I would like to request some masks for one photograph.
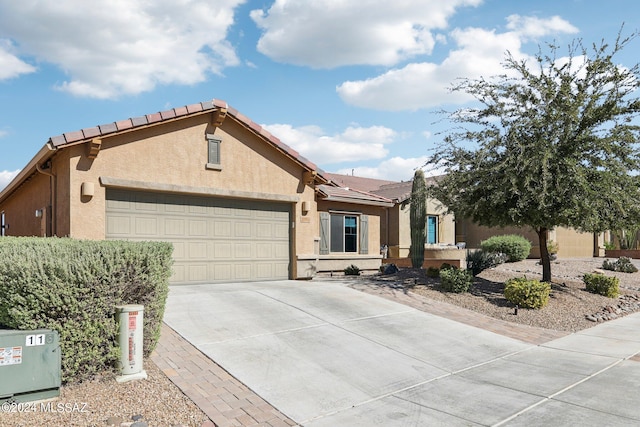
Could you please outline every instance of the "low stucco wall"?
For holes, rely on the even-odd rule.
[[[343,254],[335,255],[299,256],[296,261],[297,267],[297,279],[306,279],[314,277],[318,272],[327,272],[342,271],[347,267],[351,265],[357,266],[360,270],[369,271],[378,271],[382,263],[382,255],[354,255]]]
[[[447,263],[458,268],[466,268],[466,260],[457,258],[448,259],[444,258],[425,258],[421,268],[427,268],[431,267],[440,268],[443,263]],[[383,260],[383,264],[395,264],[397,267],[410,268],[412,267],[412,262],[410,258],[388,258]]]
[[[622,257],[626,257],[636,259],[640,259],[640,250],[606,250],[605,253],[605,257],[618,258]]]

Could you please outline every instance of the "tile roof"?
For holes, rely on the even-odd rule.
[[[346,187],[362,191],[369,192],[379,189],[383,185],[396,183],[395,181],[367,178],[350,175],[346,175],[333,173],[326,173],[325,175],[338,185],[342,187]]]
[[[410,198],[412,189],[413,181],[409,181],[397,182],[381,186],[376,190],[372,190],[371,193],[390,199],[398,203],[404,202]],[[437,183],[437,177],[427,177],[425,179],[427,186],[432,185]]]
[[[309,170],[315,171],[327,182],[331,179],[324,177],[326,173],[315,164],[304,157],[270,133],[260,125],[254,122],[234,108],[230,107],[225,101],[214,99],[212,100],[175,108],[168,110],[127,119],[65,133],[50,138],[48,142],[56,148],[63,148],[67,145],[83,142],[93,138],[110,135],[123,131],[142,127],[187,116],[220,109],[226,109],[227,113],[243,125],[266,140],[281,152],[297,161]]]
[[[316,188],[319,193],[323,196],[325,200],[330,201],[350,203],[365,204],[390,207],[395,203],[391,200],[381,196],[365,192],[344,187],[337,187],[330,185],[318,185]]]

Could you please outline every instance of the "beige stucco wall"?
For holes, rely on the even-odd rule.
[[[411,243],[410,212],[410,204],[399,204],[390,209],[390,224],[389,243],[389,257],[402,258],[408,256]],[[427,215],[438,217],[437,245],[427,245],[424,247],[447,245],[452,245],[456,243],[455,236],[455,223],[453,215],[445,213],[446,211],[439,202],[433,199],[427,199],[426,205]]]
[[[0,205],[0,212],[5,212],[5,225],[6,223],[5,235],[10,236],[44,236],[44,218],[37,218],[35,214],[36,210],[42,209],[46,211],[50,204],[50,177],[36,172],[31,178],[20,187],[19,191],[15,193],[2,203]],[[45,212],[45,215],[50,213]]]
[[[64,236],[68,234],[68,190],[68,171],[65,166],[64,155],[56,155],[48,161],[42,161],[48,165],[41,165],[46,174],[35,171],[11,194],[0,204],[0,212],[5,212],[5,220],[7,227],[5,231],[7,236]],[[36,210],[42,210],[42,217],[36,217]]]
[[[314,214],[316,221],[312,221],[315,226],[314,236],[312,240],[315,248],[311,254],[298,252],[298,259],[297,268],[299,277],[312,277],[316,272],[341,271],[352,263],[362,270],[377,270],[381,264],[380,247],[381,243],[380,236],[381,220],[385,214],[385,208],[376,206],[356,205],[346,203],[330,202],[319,200],[318,209]],[[331,211],[351,212],[355,214],[363,214],[368,216],[368,254],[352,253],[331,253],[327,255],[319,255],[319,245],[320,233],[319,212],[328,212]]]
[[[522,235],[532,243],[532,247],[530,255],[531,258],[540,258],[540,253],[537,234],[529,228],[521,227],[517,227],[491,228],[477,225],[469,221],[458,221],[457,238],[467,243],[467,248],[479,248],[481,241],[485,240],[492,236],[510,234]],[[594,235],[591,233],[582,233],[570,228],[558,227],[549,233],[549,240],[555,241],[559,245],[558,257],[590,257],[594,256]]]
[[[555,230],[555,236],[554,240],[558,242],[559,248],[558,253],[558,257],[562,257],[566,258],[573,257],[586,257],[599,256],[598,248],[600,239],[597,236],[594,241],[594,233],[583,233],[571,228],[564,228],[560,227]],[[594,251],[594,245],[595,247],[595,254]]]

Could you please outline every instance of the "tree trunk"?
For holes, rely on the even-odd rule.
[[[550,256],[547,248],[548,232],[547,228],[542,227],[536,230],[539,239],[539,243],[541,262],[543,268],[542,281],[547,282],[551,282],[551,273]]]

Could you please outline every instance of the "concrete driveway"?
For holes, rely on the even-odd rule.
[[[398,303],[351,289],[334,281],[315,280],[180,286],[171,287],[164,320],[167,324],[238,379],[292,419],[304,426],[445,426],[502,425],[509,426],[590,425],[624,426],[640,424],[640,356],[634,356],[640,352],[640,314],[635,314],[537,346],[423,312]]]

